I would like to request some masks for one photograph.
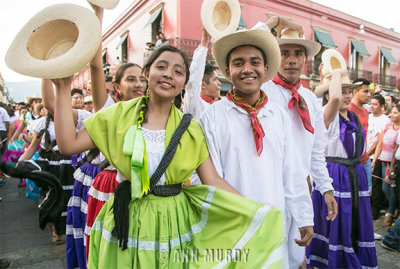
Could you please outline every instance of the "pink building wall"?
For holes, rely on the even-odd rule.
[[[321,27],[331,31],[331,37],[349,65],[350,47],[350,38],[355,38],[363,41],[366,48],[371,55],[363,58],[362,69],[373,72],[373,81],[375,74],[379,72],[379,65],[380,45],[391,49],[394,57],[398,62],[400,58],[400,34],[390,30],[329,8],[307,0],[287,0],[283,1],[277,0],[240,0],[242,17],[246,25],[250,28],[259,21],[264,21],[272,14],[292,18],[294,22],[302,25],[307,39],[314,39],[313,26]],[[200,12],[202,0],[137,0],[118,18],[112,26],[107,29],[103,35],[103,49],[107,49],[107,60],[111,65],[115,65],[116,57],[121,54],[120,49],[116,49],[120,41],[121,35],[129,30],[129,44],[128,61],[143,65],[143,58],[147,41],[151,41],[151,26],[144,27],[150,16],[150,11],[160,4],[164,4],[163,10],[164,32],[167,39],[174,39],[178,36],[181,39],[201,40],[201,27]],[[400,77],[400,65],[390,64],[390,75],[395,76],[397,81]],[[79,78],[74,81],[74,85],[85,83],[88,78]],[[365,34],[361,34],[358,27],[364,25]],[[82,72],[81,76],[87,72]]]

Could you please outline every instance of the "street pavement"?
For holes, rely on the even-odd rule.
[[[52,243],[51,236],[51,230],[48,225],[43,231],[38,227],[38,214],[37,203],[25,197],[26,188],[17,188],[18,179],[7,178],[5,183],[0,189],[0,195],[3,199],[0,203],[0,259],[7,258],[10,262],[9,268],[40,269],[44,268],[61,269],[66,268],[65,243],[58,246]],[[380,241],[376,241],[376,247],[378,258],[378,267],[384,269],[391,269],[400,268],[400,253],[390,251],[381,247]],[[379,224],[381,220],[374,221],[375,232],[383,235],[387,232],[387,228],[382,228]]]

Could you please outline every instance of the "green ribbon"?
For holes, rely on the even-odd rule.
[[[147,194],[150,189],[150,182],[148,174],[148,170],[146,150],[146,145],[141,128],[137,125],[135,125],[130,127],[124,137],[123,152],[124,155],[131,156],[131,196],[132,200],[139,198],[140,199],[143,195]]]

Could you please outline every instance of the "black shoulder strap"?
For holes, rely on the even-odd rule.
[[[156,170],[152,176],[150,180],[150,189],[151,191],[156,184],[157,184],[161,177],[165,172],[167,168],[172,160],[176,151],[179,141],[183,134],[189,126],[191,122],[192,116],[193,115],[186,113],[188,114],[184,114],[182,119],[179,125],[175,131],[161,160]]]

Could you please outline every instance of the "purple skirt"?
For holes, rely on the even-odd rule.
[[[85,242],[85,238],[84,233],[86,221],[87,208],[88,196],[88,192],[96,175],[101,171],[98,165],[93,165],[89,163],[84,163],[80,168],[75,171],[74,176],[74,184],[72,194],[68,204],[67,215],[66,238],[66,246],[67,268],[86,268],[86,254],[84,242]]]
[[[312,197],[314,212],[314,237],[309,247],[306,248],[307,263],[308,267],[313,266],[320,268],[377,268],[377,261],[374,237],[374,233],[366,173],[362,164],[356,164],[355,169],[358,177],[359,195],[358,226],[357,245],[356,250],[352,246],[352,210],[351,187],[347,167],[336,163],[329,163],[328,161],[327,166],[330,176],[333,180],[334,195],[338,204],[338,214],[335,220],[331,222],[326,221],[327,211],[327,207],[322,196],[319,191],[314,191]]]

